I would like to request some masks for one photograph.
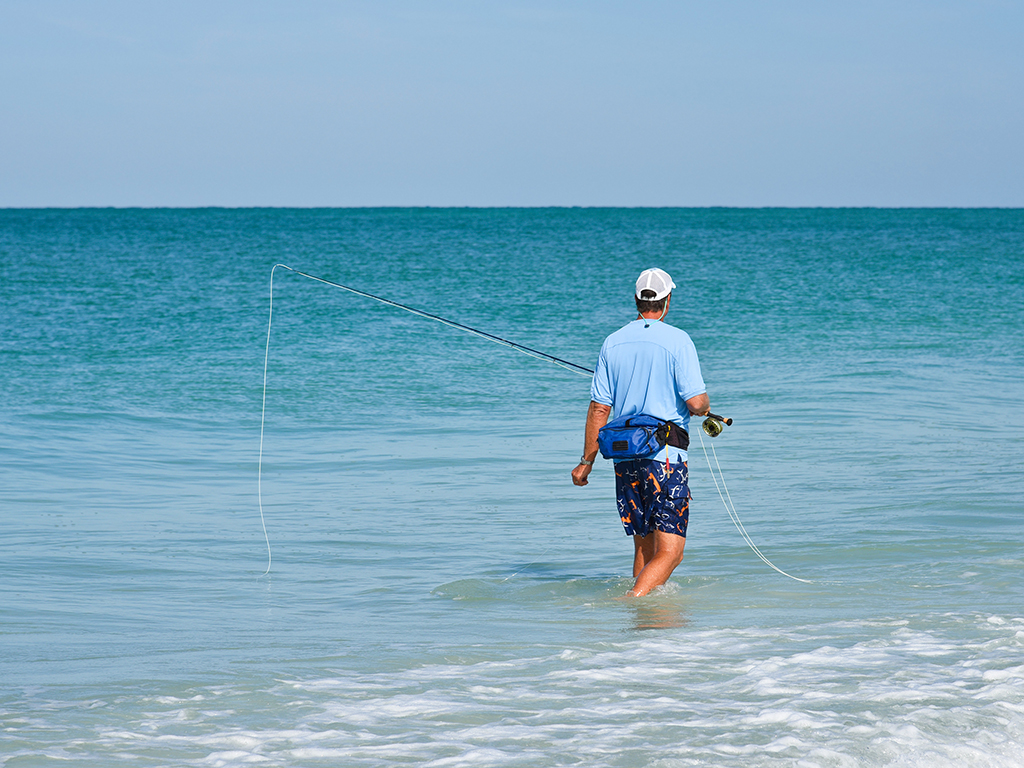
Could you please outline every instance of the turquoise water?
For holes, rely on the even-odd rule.
[[[1017,766],[1024,760],[1024,332],[1024,210],[553,210],[384,209],[380,210],[3,210],[0,218],[0,765],[537,766]],[[666,588],[643,600],[625,601],[632,550],[616,519],[610,466],[598,465],[588,488],[573,488],[568,475],[579,454],[590,383],[585,376],[282,270],[276,271],[261,496],[273,556],[270,573],[257,496],[257,465],[271,267],[277,262],[438,314],[590,367],[603,338],[632,317],[630,285],[642,268],[662,265],[680,285],[669,318],[695,339],[714,410],[736,420],[713,444],[741,519],[756,544],[779,568],[815,583],[801,584],[773,572],[748,549],[726,514],[697,443],[690,461],[694,500],[685,561]]]

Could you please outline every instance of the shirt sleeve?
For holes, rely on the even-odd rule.
[[[600,404],[610,406],[614,404],[613,390],[607,363],[605,346],[603,345],[601,349],[592,382],[591,391],[591,400]]]
[[[695,347],[688,336],[677,352],[675,362],[675,373],[677,390],[684,401],[706,392],[706,387],[701,372],[698,358]]]

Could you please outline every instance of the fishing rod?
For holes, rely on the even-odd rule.
[[[507,347],[537,359],[548,361],[577,374],[593,376],[594,370],[443,317],[311,274],[293,268],[283,263],[277,263],[272,267],[270,282],[270,298],[264,368],[258,471],[258,497],[260,516],[268,552],[267,569],[263,575],[269,574],[272,562],[272,554],[262,506],[262,469],[268,368],[273,312],[273,283],[276,269],[280,267],[307,278],[394,307]],[[712,452],[721,482],[721,489],[705,447],[704,454],[721,499],[728,513],[744,540],[759,558],[779,573],[797,581],[812,583],[790,575],[773,565],[758,549],[742,526],[728,492],[717,457],[712,444]],[[711,439],[722,433],[724,426],[731,426],[734,420],[708,412],[702,424],[703,430]],[[699,438],[703,449],[703,438]]]
[[[551,362],[574,372],[591,375],[595,372],[590,369],[503,338],[430,313],[335,282],[297,270],[287,265],[278,263],[273,267],[271,280],[273,280],[273,270],[279,267],[289,270],[297,274],[322,283],[345,290],[359,296],[372,299],[386,305],[401,309],[421,317],[432,320],[508,347],[532,357]]]

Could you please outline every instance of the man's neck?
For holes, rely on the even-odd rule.
[[[644,313],[638,311],[638,319],[642,319],[649,323],[651,321],[662,321],[669,310],[671,301],[671,294],[665,298],[665,303],[662,309],[659,311]]]

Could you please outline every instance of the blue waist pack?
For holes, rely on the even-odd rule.
[[[655,454],[668,444],[686,450],[690,444],[687,432],[675,423],[645,414],[635,414],[615,418],[598,431],[598,448],[605,459],[631,459],[646,458]]]

